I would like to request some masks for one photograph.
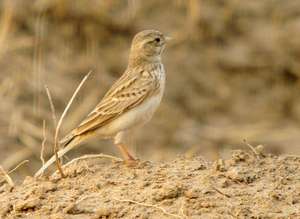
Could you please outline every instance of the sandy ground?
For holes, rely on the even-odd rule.
[[[171,162],[162,163],[140,162],[136,167],[129,167],[120,161],[109,160],[104,158],[83,159],[68,165],[64,169],[67,178],[62,178],[56,173],[38,180],[28,176],[22,184],[12,188],[5,184],[0,188],[0,218],[7,218],[92,218],[198,218],[300,218],[300,158],[295,156],[280,156],[266,155],[261,152],[257,155],[244,151],[233,151],[230,159],[209,163],[200,157],[187,158],[178,157]]]

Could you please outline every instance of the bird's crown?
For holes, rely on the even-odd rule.
[[[131,48],[130,57],[130,61],[136,63],[150,62],[160,60],[160,56],[165,46],[167,40],[165,36],[160,32],[156,30],[145,30],[136,34],[133,39]]]

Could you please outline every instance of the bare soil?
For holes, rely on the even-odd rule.
[[[2,186],[0,192],[0,218],[7,218],[103,218],[211,218],[300,218],[300,158],[295,156],[277,156],[260,154],[256,156],[249,152],[239,151],[233,151],[230,159],[209,163],[200,157],[189,158],[179,157],[170,162],[161,163],[141,162],[134,167],[128,167],[122,162],[98,158],[80,160],[65,167],[66,178],[62,178],[56,173],[51,176],[37,179],[28,176],[21,185],[11,188],[7,185]]]

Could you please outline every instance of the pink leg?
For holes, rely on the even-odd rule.
[[[136,160],[129,152],[127,148],[124,144],[116,144],[120,151],[125,161],[134,161]]]
[[[125,136],[125,132],[119,132],[115,137],[114,139],[114,143],[119,149],[123,157],[126,164],[130,166],[134,166],[139,162],[137,162],[138,160],[134,158],[135,157],[131,155],[128,149],[124,143],[123,145],[123,141]]]

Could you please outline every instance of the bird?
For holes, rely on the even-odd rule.
[[[158,30],[143,30],[135,35],[132,41],[130,49],[127,67],[121,77],[114,83],[94,109],[87,115],[83,121],[60,141],[61,148],[58,152],[59,158],[72,149],[86,140],[90,139],[96,135],[103,139],[113,139],[114,144],[118,147],[125,162],[130,163],[138,161],[129,151],[125,143],[126,136],[135,128],[141,127],[150,120],[161,102],[165,88],[165,72],[161,57],[165,47],[170,38],[166,36]],[[41,175],[45,169],[55,162],[54,154],[35,175]]]

